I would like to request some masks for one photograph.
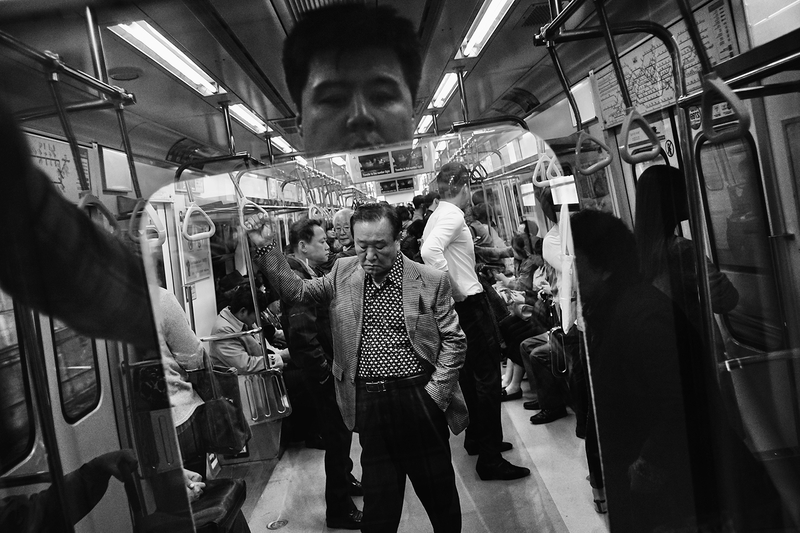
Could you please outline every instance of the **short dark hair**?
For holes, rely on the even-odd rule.
[[[301,111],[302,92],[308,80],[310,64],[317,53],[333,50],[339,53],[371,47],[389,49],[395,53],[400,64],[413,101],[416,97],[421,77],[422,67],[421,46],[413,23],[405,18],[398,16],[393,8],[385,6],[369,7],[363,4],[348,3],[331,5],[306,12],[290,32],[284,44],[283,63],[285,78],[291,97]]]
[[[438,200],[442,197],[441,196],[437,191],[431,191],[425,195],[425,206],[428,207],[435,201],[433,200]]]
[[[356,222],[378,222],[385,218],[389,221],[393,231],[393,238],[397,240],[402,229],[402,223],[394,208],[390,204],[383,202],[378,203],[369,203],[363,204],[356,209],[351,219],[351,232],[354,232]]]
[[[243,308],[250,313],[255,312],[255,306],[251,290],[249,284],[238,287],[232,297],[229,307],[233,313],[236,313]],[[256,291],[257,302],[259,310],[262,310],[266,308],[268,304],[266,295],[260,291]]]
[[[289,249],[294,252],[296,251],[300,241],[309,243],[313,240],[316,226],[322,227],[324,229],[322,222],[316,219],[304,218],[295,222],[290,226],[289,235]]]
[[[472,214],[475,219],[484,224],[488,224],[488,217],[486,205],[485,203],[479,203],[481,204],[474,205],[472,209]]]
[[[407,207],[401,205],[395,207],[395,210],[402,223],[403,222],[411,220],[412,216]]]
[[[420,208],[424,206],[425,204],[425,196],[421,195],[415,195],[412,201],[415,210]]]
[[[435,180],[437,184],[438,192],[445,198],[452,198],[456,196],[460,193],[464,186],[469,184],[470,178],[470,172],[465,165],[458,163],[446,163],[441,169]]]
[[[576,251],[583,254],[591,265],[602,270],[610,273],[609,283],[617,286],[630,284],[640,279],[638,255],[634,235],[625,225],[622,221],[610,213],[591,209],[584,209],[571,217],[570,222],[573,241]],[[580,280],[580,271],[577,276]]]

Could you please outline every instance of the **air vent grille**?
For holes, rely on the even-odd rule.
[[[297,122],[295,118],[284,118],[282,119],[277,119],[269,120],[268,123],[270,126],[282,133],[287,135],[298,134],[300,129],[297,126]]]
[[[366,4],[367,0],[287,0],[287,4],[291,10],[296,21],[306,12],[321,8],[330,5],[355,3],[360,4]]]
[[[539,28],[551,21],[551,14],[548,2],[539,2],[532,3],[525,11],[515,26],[515,28]],[[560,5],[564,5],[563,0]]]

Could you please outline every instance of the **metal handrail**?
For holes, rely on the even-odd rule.
[[[239,338],[246,336],[257,334],[261,332],[263,328],[261,327],[258,327],[247,330],[233,333],[208,336],[198,338],[202,342],[210,342],[217,341],[234,339]]]

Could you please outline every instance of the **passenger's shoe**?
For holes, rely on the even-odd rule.
[[[540,410],[541,408],[539,403],[537,398],[537,400],[533,400],[524,402],[522,407],[526,410]]]
[[[522,396],[522,392],[523,391],[519,390],[517,392],[511,393],[509,394],[504,388],[501,392],[501,402],[515,400],[520,399]]]
[[[530,423],[536,425],[548,423],[567,416],[568,414],[565,407],[561,407],[556,409],[543,409],[538,413],[530,417]]]
[[[327,527],[331,529],[337,529],[360,530],[363,517],[363,512],[357,509],[354,509],[346,515],[341,517],[327,518],[326,523]]]
[[[360,481],[355,478],[352,474],[348,474],[349,484],[349,494],[352,496],[363,496],[363,487]]]
[[[522,478],[531,474],[528,468],[516,466],[504,459],[500,459],[497,463],[486,465],[476,464],[476,472],[481,480],[512,480]]]
[[[576,429],[575,433],[577,438],[581,439],[585,439],[586,435],[586,424],[580,424],[580,423],[576,425]]]
[[[467,452],[469,456],[474,456],[480,454],[477,445],[472,442],[465,441],[464,447]],[[500,453],[505,452],[511,450],[514,446],[509,442],[502,441],[500,445]]]

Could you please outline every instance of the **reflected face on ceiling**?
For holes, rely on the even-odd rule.
[[[400,63],[394,52],[388,49],[374,47],[356,51],[332,51],[319,54],[313,58],[309,66],[309,75],[302,93],[302,110],[300,119],[306,152],[315,154],[349,150],[410,140],[413,134],[413,104],[410,90],[404,78]]]

